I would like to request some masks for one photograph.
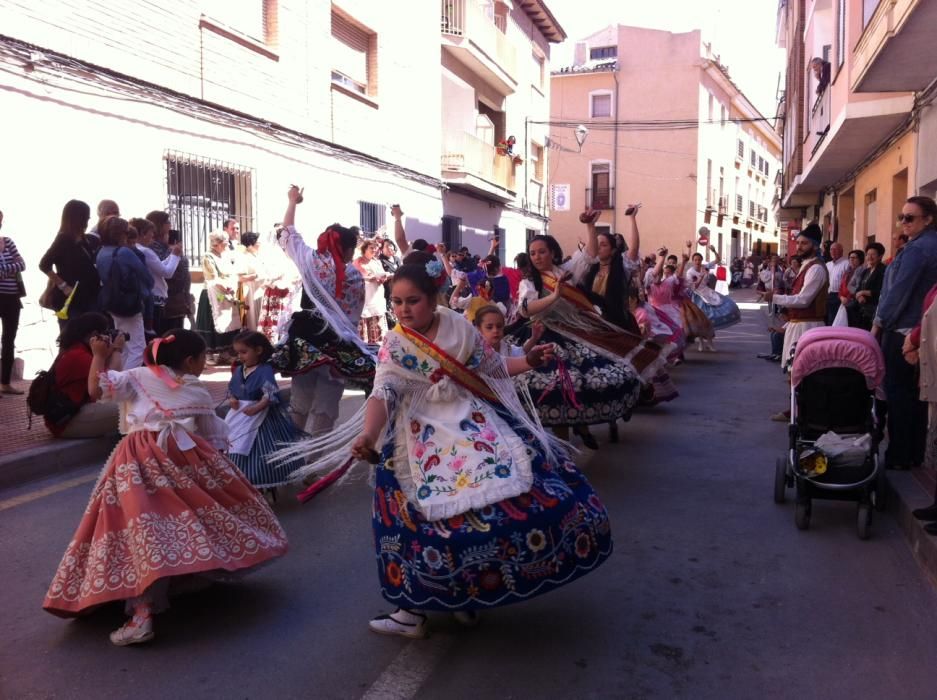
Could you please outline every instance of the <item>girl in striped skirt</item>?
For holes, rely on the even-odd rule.
[[[234,338],[233,347],[238,359],[233,368],[228,390],[230,410],[225,419],[229,427],[229,457],[255,487],[262,489],[273,489],[288,482],[288,475],[303,465],[302,461],[274,466],[267,463],[266,455],[303,436],[290,420],[280,399],[274,370],[268,361],[273,353],[273,346],[263,333],[255,331],[243,331]]]

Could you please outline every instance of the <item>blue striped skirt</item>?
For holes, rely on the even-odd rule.
[[[720,329],[727,328],[740,322],[741,320],[741,314],[739,308],[733,299],[727,296],[722,296],[722,303],[717,306],[709,305],[695,290],[692,294],[692,300],[703,312],[712,323],[715,329]]]
[[[266,416],[258,431],[249,455],[229,454],[229,458],[256,488],[271,488],[288,483],[290,474],[304,464],[303,460],[296,460],[272,465],[267,462],[268,455],[287,444],[297,441],[303,434],[294,425],[284,410],[276,404],[269,408]]]

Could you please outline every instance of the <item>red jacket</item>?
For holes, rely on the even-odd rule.
[[[78,342],[61,352],[55,363],[55,388],[62,393],[78,406],[93,402],[87,390],[88,377],[93,358],[90,348],[82,342]],[[46,421],[47,428],[55,435],[61,434],[68,423],[52,426]]]

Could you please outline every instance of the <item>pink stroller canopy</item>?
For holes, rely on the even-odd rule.
[[[792,387],[796,387],[810,374],[827,368],[846,368],[855,370],[865,375],[867,388],[876,392],[877,398],[884,398],[882,388],[885,372],[885,366],[882,352],[875,338],[866,330],[847,327],[822,327],[812,329],[803,334],[798,341],[791,374]]]

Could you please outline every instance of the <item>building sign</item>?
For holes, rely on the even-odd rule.
[[[570,211],[570,184],[553,184],[550,190],[550,206],[553,211]]]

